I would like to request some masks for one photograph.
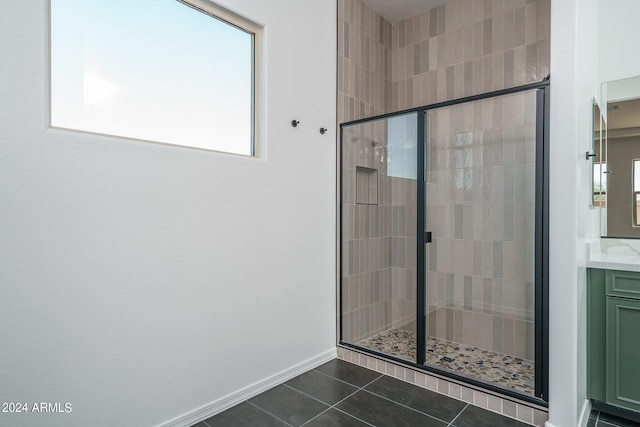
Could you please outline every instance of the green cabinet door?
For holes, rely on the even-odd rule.
[[[640,411],[640,300],[629,299],[607,296],[606,301],[606,397],[607,403],[634,411]]]

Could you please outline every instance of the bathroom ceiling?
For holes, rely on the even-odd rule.
[[[363,0],[363,2],[370,6],[374,10],[391,22],[395,22],[409,18],[420,14],[440,5],[444,4],[447,0]]]

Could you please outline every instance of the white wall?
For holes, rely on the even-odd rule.
[[[91,425],[148,426],[162,424],[196,410],[219,409],[227,397],[248,386],[292,374],[298,365],[309,366],[335,354],[335,78],[336,2],[288,0],[223,0],[218,3],[265,26],[265,158],[255,159],[51,129],[47,128],[47,1],[3,0],[0,4],[0,366],[0,402],[71,402],[71,414],[0,415],[0,425],[24,426]],[[330,132],[321,137],[317,129],[328,126]],[[302,121],[297,129],[289,125],[293,118]]]
[[[589,406],[586,397],[586,292],[585,243],[587,238],[597,235],[597,212],[590,207],[590,162],[585,161],[585,152],[591,148],[591,116],[593,98],[597,88],[597,52],[594,56],[593,46],[597,44],[597,0],[551,0],[551,82],[550,165],[550,274],[549,282],[550,321],[549,426],[564,427],[577,426],[587,422]]]
[[[593,47],[598,42],[598,0],[581,0],[577,3],[576,48],[576,66],[575,79],[577,124],[576,135],[577,154],[576,185],[577,214],[576,218],[577,230],[577,285],[575,290],[577,303],[576,376],[576,407],[578,419],[577,426],[586,426],[590,414],[591,406],[587,398],[587,351],[587,278],[586,261],[587,253],[586,246],[588,241],[600,236],[599,210],[592,206],[593,193],[592,182],[593,169],[591,160],[587,161],[580,153],[593,152],[593,104],[598,92],[598,52],[594,52]]]
[[[636,0],[599,0],[599,42],[598,46],[599,56],[599,71],[600,81],[604,82],[632,77],[640,75],[640,57],[637,53],[638,35],[638,18],[640,11],[640,3]]]

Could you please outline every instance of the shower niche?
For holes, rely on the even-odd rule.
[[[367,167],[356,166],[355,172],[356,192],[356,204],[374,205],[378,204],[377,198],[378,196],[378,173],[376,169],[366,168]]]
[[[547,401],[547,278],[547,136],[549,84],[544,82],[342,124],[340,155],[341,201],[340,205],[341,291],[340,344],[534,402]]]

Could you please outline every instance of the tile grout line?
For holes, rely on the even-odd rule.
[[[355,416],[341,409],[336,407],[334,409],[363,423],[367,425],[372,427],[376,427],[376,426]]]
[[[368,390],[361,390],[363,391],[383,399],[396,404],[400,406],[428,417],[444,423],[448,423],[446,421],[438,418],[432,415],[428,414],[416,409],[410,407],[399,402],[397,402],[384,396],[382,396]],[[449,397],[450,399],[454,400],[456,400],[450,397]]]
[[[292,387],[285,383],[280,384],[288,387],[288,388],[306,396],[323,404],[329,406],[329,407],[300,426],[301,427],[329,410],[334,407],[318,399]],[[336,405],[356,393],[361,389],[354,385],[338,379],[331,376],[323,373],[314,369],[307,372],[314,371],[330,378],[351,386],[357,389],[352,393],[343,399],[336,403]],[[291,427],[293,426],[275,415],[247,399],[245,402],[262,411],[267,414]],[[208,427],[212,427],[204,420],[200,421]],[[368,382],[365,386],[370,384],[382,376],[382,373],[381,375],[369,383]],[[352,416],[353,418],[357,418]]]
[[[312,370],[316,372],[327,377],[338,381],[351,386],[354,387],[358,388],[358,386],[343,380],[322,372],[315,369]],[[368,368],[365,368],[359,365],[354,365],[373,372],[377,374],[379,374],[380,375],[369,383],[364,385],[363,387],[367,386],[368,385],[385,375],[385,374],[372,370]],[[347,363],[351,363],[349,362],[344,362]],[[362,388],[361,386],[359,389]]]
[[[314,416],[313,417],[302,424],[299,426],[302,427],[306,425],[319,417],[327,412],[333,408],[331,407],[329,407],[327,408],[318,414]]]
[[[247,400],[248,403],[253,406],[271,416],[287,425],[287,426],[294,427],[293,425],[287,422],[276,416],[270,412],[251,402]]]
[[[314,368],[313,371],[331,379],[355,388],[354,391],[332,405],[327,404],[327,403],[293,387],[283,382],[286,387],[303,395],[327,406],[328,407],[315,416],[303,423],[300,427],[305,426],[324,414],[333,409],[359,421],[369,426],[375,427],[375,426],[337,407],[337,406],[361,391],[365,392],[372,395],[390,402],[404,408],[444,423],[449,427],[453,427],[453,424],[470,405],[469,401],[452,420],[448,422],[429,414],[368,390],[365,388],[384,377],[395,378],[384,373],[374,371],[378,376],[360,387],[353,384],[320,371]],[[270,412],[254,403],[247,400],[246,402],[263,412],[288,426],[293,427],[293,425],[276,416]],[[602,427],[618,427],[617,425],[601,420],[600,419],[600,412],[598,412],[596,419],[596,427],[599,425],[600,421],[606,425]],[[409,383],[408,384],[418,388],[423,388],[418,385]],[[212,426],[203,420],[203,424],[208,427]],[[450,396],[443,395],[452,400],[457,400]],[[505,414],[497,414],[503,416]]]
[[[333,408],[369,425],[372,425],[365,421],[358,418],[348,413],[337,408],[336,406],[344,401],[354,395],[365,387],[371,384],[377,380],[382,377],[382,374],[376,378],[368,383],[361,387],[356,386],[353,384],[338,380],[344,383],[356,388],[356,390],[352,393],[332,405],[329,405],[329,407],[306,422],[299,427],[301,427],[312,421]],[[290,386],[285,383],[284,385],[300,393],[326,405],[328,403],[323,402],[316,398],[305,393]],[[337,379],[328,375],[323,374],[332,379]]]
[[[533,411],[540,410],[548,414],[548,407],[543,407],[521,399],[508,397],[497,392],[491,392],[481,387],[471,387],[463,382],[455,382],[448,378],[436,375],[435,376],[428,372],[422,372],[406,366],[406,369],[413,370],[416,374],[421,373],[427,376],[448,382],[449,384],[453,384],[468,388],[473,391],[482,392],[500,399],[506,401],[525,406],[532,409]],[[424,389],[431,391],[460,402],[469,403],[469,402],[461,398],[454,397],[448,394],[446,394],[436,389],[430,389],[427,385],[423,386],[416,383],[412,383],[408,381],[387,373],[382,373],[383,376],[388,376],[418,387]],[[503,412],[499,412],[470,403],[471,405],[487,410],[498,415],[520,421],[519,419],[510,417]],[[348,362],[372,371],[374,372],[381,373],[378,371],[356,362]],[[504,388],[507,390],[517,390],[514,388]],[[354,351],[344,348],[348,351]],[[346,359],[338,359],[342,360],[346,361]]]
[[[299,426],[302,427],[306,425],[332,409],[334,409],[367,425],[372,427],[376,427],[375,426],[349,413],[334,406],[330,406],[330,407],[320,413],[304,423]],[[358,390],[349,396],[347,398],[358,392],[359,390]],[[346,398],[338,402],[339,403],[345,400]]]
[[[356,388],[354,392],[332,405],[330,405],[285,383],[281,384],[292,390],[310,398],[329,407],[301,425],[305,425],[326,412],[333,408],[369,425],[370,424],[352,415],[338,409],[335,405],[339,404],[367,386],[371,384],[383,376],[383,373],[375,372],[379,375],[371,381],[360,387],[342,380],[336,378],[319,371],[312,369],[312,370],[325,376]],[[289,426],[293,427],[293,426],[275,415],[254,403],[247,400],[246,402]]]
[[[367,387],[377,381],[385,375],[381,373],[379,373],[380,375],[378,377],[366,384],[359,388],[362,390],[366,387]]]
[[[448,425],[447,427],[449,427],[453,426],[454,421],[458,418],[459,418],[462,413],[467,409],[470,404],[471,403],[467,403],[465,407],[454,417]]]
[[[285,383],[284,386],[289,388],[290,389],[307,397],[312,399],[329,407],[328,409],[332,408],[330,407],[332,406],[328,404],[315,397],[310,395],[291,386]]]
[[[447,423],[446,421],[438,418],[434,416],[423,412],[405,405],[401,403],[388,398],[377,394],[365,389],[367,387],[376,381],[383,377],[388,375],[376,371],[372,371],[379,374],[379,376],[373,380],[366,384],[361,387],[353,393],[335,404],[331,407],[327,409],[327,411],[352,396],[359,391],[363,391],[383,399],[420,414],[442,422]],[[336,378],[318,371],[318,372],[329,377],[329,378],[336,379]],[[469,404],[467,404],[454,419],[456,419],[460,414]],[[422,388],[415,384],[407,383],[415,386],[413,387]],[[449,396],[444,396],[450,399],[457,400]],[[297,391],[299,391],[290,386],[287,386]],[[344,382],[347,384],[354,386],[353,384]],[[391,378],[396,378],[394,377],[388,376]]]

